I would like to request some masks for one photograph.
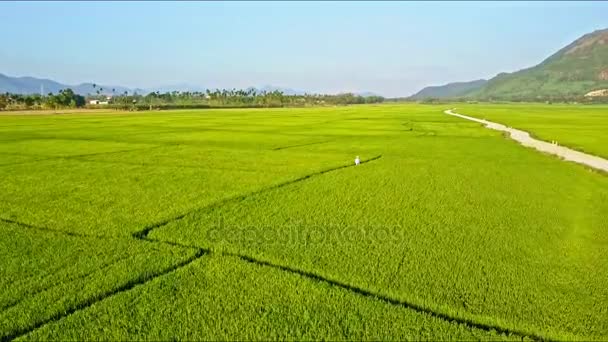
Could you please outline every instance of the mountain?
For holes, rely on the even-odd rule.
[[[280,91],[284,93],[282,94],[289,95],[295,95],[314,94],[318,94],[320,93],[289,88],[273,86],[271,85],[267,85],[259,88],[252,87],[249,89],[254,89],[259,92],[264,91],[270,92],[275,91]],[[372,92],[366,91],[356,92],[352,94],[359,96],[365,97],[374,96],[380,96],[377,94]],[[342,93],[347,93],[346,91]]]
[[[601,94],[605,93],[597,90],[608,89],[608,28],[592,32],[581,37],[535,66],[530,68],[511,73],[502,73],[491,79],[483,87],[468,94],[472,97],[483,99],[527,99],[550,98],[579,97],[588,94]]]
[[[47,79],[39,79],[31,77],[10,77],[0,73],[0,93],[10,92],[11,93],[21,93],[25,94],[40,93],[42,88],[45,93],[51,92],[56,93],[60,90],[65,88],[65,86],[57,82]]]
[[[409,97],[411,99],[418,100],[432,98],[438,99],[445,98],[452,98],[464,96],[471,92],[479,89],[487,83],[487,80],[481,79],[477,80],[468,82],[461,82],[449,83],[444,85],[438,86],[431,86],[424,88],[415,94]]]
[[[608,96],[608,29],[603,29],[584,35],[535,66],[510,73],[501,73],[488,81],[480,80],[468,82],[451,83],[441,86],[426,87],[409,98],[418,100],[428,98],[449,98],[464,97],[483,100],[491,99],[502,100],[532,100],[556,98],[571,98]]]
[[[187,83],[178,83],[180,84],[165,85],[157,87],[146,88],[142,89],[133,89],[139,94],[147,94],[153,92],[157,92],[163,93],[176,91],[183,92],[204,92],[207,88]]]
[[[96,94],[98,90],[104,95],[122,94],[126,91],[130,94],[136,93],[141,94],[146,94],[157,91],[163,93],[175,91],[188,92],[204,92],[207,88],[185,83],[163,86],[147,88],[130,88],[122,86],[110,86],[91,83],[83,83],[76,85],[69,85],[60,83],[52,80],[30,77],[11,77],[0,73],[0,93],[31,94],[38,94],[42,92],[45,94],[52,93],[57,94],[60,90],[70,88],[76,93],[83,95]],[[286,95],[302,95],[309,92],[288,88],[267,85],[259,88],[252,87],[248,89],[255,89],[259,92],[265,91],[270,92],[278,90],[282,92]],[[361,92],[354,95],[367,96],[376,96],[376,94],[369,92]]]
[[[281,91],[283,94],[288,95],[303,95],[306,93],[305,91],[297,90],[289,88],[279,87],[270,85],[266,85],[259,88],[255,88],[258,92],[267,91],[265,92]]]
[[[101,89],[100,93],[106,95],[121,94],[126,91],[131,94],[135,92],[139,94],[146,94],[157,91],[163,93],[175,91],[188,92],[204,92],[207,88],[185,83],[146,88],[130,88],[122,86],[112,86],[102,85],[91,83],[83,83],[76,85],[72,85],[64,84],[48,79],[29,77],[11,77],[0,73],[0,93],[8,92],[18,94],[39,94],[42,90],[45,95],[51,92],[57,94],[61,89],[71,88],[75,93],[83,95],[94,94]],[[303,95],[305,91],[267,85],[259,88],[255,88],[258,92],[265,91],[271,92],[277,90],[281,91],[287,95]]]
[[[97,90],[102,89],[101,94],[111,95],[113,91],[118,94],[127,91],[131,93],[131,89],[125,87],[115,86],[96,85],[96,87],[93,87],[93,83],[84,83],[77,85],[67,85],[52,80],[30,77],[11,77],[0,73],[0,93],[4,93],[6,92],[20,94],[37,94],[43,92],[44,94],[53,93],[57,93],[63,89],[70,88],[76,93],[84,95],[91,94],[96,94]]]
[[[355,92],[354,95],[365,97],[378,96],[382,96],[378,94],[373,92],[368,91],[364,91],[362,92]]]
[[[204,92],[207,88],[185,83],[147,88],[130,88],[122,86],[112,86],[102,85],[91,83],[83,83],[76,85],[69,85],[60,83],[52,80],[32,77],[11,77],[0,73],[0,93],[8,92],[18,94],[38,94],[42,91],[45,95],[51,92],[57,94],[61,89],[71,88],[75,93],[83,95],[94,94],[101,89],[100,93],[106,95],[121,94],[126,91],[131,94],[135,92],[139,94],[146,94],[157,91],[161,93],[176,91],[186,92],[187,91],[192,92],[196,91],[200,92]],[[288,95],[300,95],[306,92],[289,88],[276,87],[268,85],[263,87],[257,88],[258,91],[273,91],[278,90]]]

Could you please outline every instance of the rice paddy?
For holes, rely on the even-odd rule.
[[[526,148],[480,125],[443,114],[444,106],[409,104],[387,104],[325,108],[237,109],[35,116],[0,116],[0,226],[0,338],[4,340],[130,339],[251,340],[283,339],[374,340],[510,340],[514,339],[605,340],[608,336],[608,216],[608,179],[606,175]],[[599,107],[530,105],[531,120],[509,115],[518,105],[465,105],[459,111],[556,139],[601,156],[605,134],[600,123],[607,109]],[[567,136],[560,128],[567,123],[574,127]],[[354,166],[355,156],[361,156],[362,165]],[[594,117],[589,122],[573,113]]]

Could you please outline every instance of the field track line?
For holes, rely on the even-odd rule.
[[[120,293],[128,291],[138,286],[143,285],[159,277],[164,276],[190,264],[208,253],[200,247],[193,256],[179,263],[154,273],[144,273],[138,277],[125,283],[121,286],[113,290],[102,293],[78,304],[62,312],[58,312],[48,318],[35,323],[33,325],[12,331],[0,337],[0,342],[10,341],[28,334],[46,325],[60,320],[77,312],[85,309],[97,303]]]
[[[226,171],[251,172],[256,173],[260,171],[255,169],[219,167],[198,166],[194,165],[183,165],[172,163],[174,164],[164,164],[156,163],[152,164],[148,163],[128,162],[118,161],[104,160],[86,159],[81,162],[102,164],[111,165],[123,165],[145,167],[156,167],[184,169],[205,170],[209,170],[214,171],[219,170]],[[273,171],[266,171],[264,172],[271,173],[278,173]]]
[[[118,154],[128,152],[130,152],[148,150],[155,149],[163,147],[163,145],[154,145],[154,146],[132,149],[120,150],[114,151],[102,152],[85,154],[75,155],[62,156],[58,158],[69,159],[74,159],[86,157],[97,156],[101,155]]]
[[[56,157],[51,157],[47,158],[41,158],[30,160],[12,163],[8,163],[0,164],[0,167],[5,166],[10,166],[19,165],[36,162],[50,160],[56,159]]]
[[[225,204],[232,202],[239,202],[247,198],[266,192],[306,180],[310,178],[346,168],[355,166],[357,166],[353,163],[319,171],[271,186],[262,188],[258,190],[244,194],[228,197],[217,201],[206,206],[190,210],[184,213],[148,226],[141,230],[132,234],[133,237],[140,239],[145,239],[152,230],[163,227],[170,223],[180,220],[192,213],[220,207]],[[379,155],[369,159],[361,161],[362,164],[374,161],[380,159],[383,155]]]
[[[0,222],[18,225],[24,228],[48,232],[70,236],[77,237],[93,238],[104,239],[119,239],[120,237],[107,236],[101,235],[91,235],[62,230],[49,228],[45,227],[32,225],[27,223],[17,221],[10,219],[5,219],[0,217]]]
[[[545,341],[552,341],[557,340],[546,336],[542,336],[532,332],[475,321],[474,319],[459,317],[451,315],[414,303],[394,298],[334,279],[309,271],[300,269],[290,266],[282,265],[243,254],[233,252],[221,251],[216,251],[194,245],[187,245],[175,242],[153,239],[143,236],[136,239],[153,243],[160,243],[183,248],[198,249],[206,254],[211,255],[217,254],[221,256],[234,257],[248,263],[264,267],[270,267],[285,272],[298,275],[318,282],[322,282],[335,287],[340,288],[365,297],[384,302],[391,305],[398,306],[421,313],[452,323],[464,325],[468,328],[482,330],[490,332],[494,331],[500,334],[506,334],[534,340]]]
[[[373,292],[369,290],[342,282],[338,280],[328,278],[312,272],[274,263],[238,253],[226,252],[218,252],[219,256],[234,257],[244,262],[264,267],[268,267],[330,285],[370,299],[381,301],[388,304],[401,307],[434,317],[453,324],[459,324],[471,329],[476,329],[526,338],[533,340],[551,341],[552,339],[533,333],[500,326],[477,322],[471,319],[452,316],[420,305]],[[0,338],[1,342],[10,341],[30,333],[48,324],[56,322],[66,317],[88,308],[95,304],[111,297],[130,290],[138,286],[143,285],[159,277],[167,275],[179,269],[187,266],[205,255],[217,254],[210,250],[194,246],[183,245],[178,243],[143,238],[140,240],[155,243],[159,243],[188,248],[196,248],[198,253],[184,261],[159,272],[135,279],[114,290],[98,295],[71,308],[62,313],[57,313],[49,318],[36,323],[31,326],[11,332]]]
[[[167,244],[176,247],[192,249],[197,251],[195,255],[184,261],[158,272],[145,275],[130,281],[116,289],[93,297],[61,313],[57,313],[46,319],[27,327],[10,332],[6,336],[0,337],[0,342],[9,341],[28,334],[47,324],[53,323],[115,295],[128,291],[140,285],[144,285],[150,281],[173,272],[188,265],[206,255],[218,254],[224,256],[235,257],[245,262],[275,269],[304,277],[316,281],[325,283],[365,297],[381,301],[393,305],[399,306],[449,322],[463,325],[471,328],[518,336],[535,340],[553,340],[548,337],[516,329],[478,322],[472,319],[453,316],[421,305],[394,298],[334,279],[329,278],[319,274],[289,266],[277,264],[239,253],[229,252],[218,252],[192,245],[187,245],[175,242],[153,239],[143,236],[132,235],[134,238],[143,242]],[[0,219],[0,221],[21,225],[29,228],[80,237],[112,238],[114,237],[92,236],[78,234],[33,226],[11,220]]]
[[[486,127],[492,129],[509,133],[512,139],[527,147],[533,148],[539,151],[555,155],[565,160],[585,165],[594,169],[608,172],[608,160],[600,157],[578,151],[562,146],[556,145],[540,140],[531,137],[528,132],[508,127],[504,125],[456,113],[451,109],[444,111],[444,113],[453,116],[480,123]]]
[[[297,275],[343,289],[365,297],[381,301],[392,305],[399,306],[449,322],[463,325],[467,327],[487,331],[489,332],[494,331],[500,334],[506,334],[534,340],[553,341],[553,339],[531,332],[495,325],[485,323],[477,322],[472,319],[454,316],[441,312],[413,303],[397,299],[381,294],[337,280],[328,278],[318,274],[289,266],[281,265],[251,257],[243,254],[227,252],[222,252],[221,255],[235,257],[243,261],[261,266],[269,267]]]
[[[292,148],[314,145],[328,143],[332,141],[333,140],[326,140],[328,141],[324,141],[309,143],[293,145],[290,145],[273,148],[271,149],[274,151]]]
[[[138,151],[147,150],[164,147],[166,145],[155,145],[155,146],[133,149],[112,151],[92,153],[86,154],[73,155],[59,156],[47,156],[26,154],[8,153],[0,153],[1,154],[15,155],[35,157],[42,157],[42,158],[26,161],[21,162],[13,163],[0,164],[0,167],[5,166],[9,166],[18,165],[36,162],[41,161],[56,160],[61,159],[72,159],[79,160],[79,158],[83,158],[87,157],[103,155],[115,154]]]
[[[172,222],[177,221],[194,212],[219,207],[224,204],[234,201],[241,201],[249,197],[265,192],[303,181],[312,177],[354,166],[354,164],[348,164],[312,173],[301,177],[252,192],[223,199],[204,207],[195,209],[167,220],[152,225],[131,235],[138,240],[153,243],[162,243],[178,247],[196,249],[196,254],[186,260],[158,272],[141,276],[128,282],[116,289],[100,294],[61,313],[57,313],[46,319],[24,328],[13,331],[0,338],[0,341],[9,341],[28,334],[44,325],[55,322],[122,292],[128,291],[138,286],[175,271],[190,264],[205,255],[214,252],[199,247],[166,241],[153,239],[147,237],[152,230],[166,225]],[[446,321],[464,325],[469,328],[508,334],[536,340],[550,340],[546,337],[530,332],[478,322],[471,319],[452,316],[417,304],[393,298],[314,273],[289,266],[281,265],[249,256],[236,253],[223,252],[217,254],[227,256],[236,257],[245,262],[267,267],[271,267],[286,272],[299,275],[303,277],[328,284],[366,297],[375,299],[393,305],[399,306],[435,317]],[[19,225],[28,228],[79,237],[110,239],[115,237],[88,235],[40,227],[8,219],[0,218],[0,221]],[[361,162],[365,163],[380,159],[383,155],[379,155]]]
[[[20,304],[21,303],[26,300],[34,297],[41,293],[48,291],[58,286],[60,286],[66,283],[73,282],[78,280],[83,279],[93,274],[103,270],[114,265],[115,264],[127,259],[137,256],[137,254],[133,255],[124,255],[120,257],[111,259],[110,261],[105,263],[90,271],[75,277],[62,280],[56,282],[47,287],[38,289],[29,293],[24,294],[24,297],[7,305],[0,307],[0,311],[5,311]],[[43,279],[53,276],[55,274],[47,274]]]

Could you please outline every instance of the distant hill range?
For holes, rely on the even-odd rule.
[[[587,34],[560,50],[536,66],[511,73],[502,73],[486,82],[477,81],[461,83],[453,83],[438,87],[429,87],[412,96],[411,99],[436,98],[449,98],[462,97],[474,99],[525,100],[560,98],[566,98],[608,96],[608,28]],[[467,91],[465,85],[471,85]]]
[[[0,93],[4,93],[6,92],[18,94],[38,94],[42,92],[44,94],[52,93],[57,94],[60,90],[68,88],[79,94],[85,95],[90,94],[97,94],[98,89],[102,95],[103,94],[107,95],[124,93],[127,90],[130,94],[135,90],[119,86],[113,86],[99,85],[91,83],[83,83],[76,85],[67,85],[48,79],[43,79],[31,77],[10,77],[0,73]]]
[[[86,95],[93,95],[100,94],[105,95],[122,94],[126,91],[130,94],[136,93],[145,95],[151,92],[158,92],[163,93],[175,91],[186,92],[204,92],[207,88],[189,84],[180,84],[170,85],[154,88],[130,88],[122,86],[114,86],[102,85],[91,83],[83,83],[76,85],[70,85],[64,84],[48,79],[29,77],[11,77],[0,73],[0,93],[27,94],[45,94],[52,93],[57,94],[60,90],[70,88],[77,94]],[[279,90],[286,95],[302,95],[306,93],[314,93],[292,89],[267,85],[262,87],[249,89],[255,89],[259,92],[265,91],[270,92]],[[378,96],[370,92],[360,92],[354,94],[366,97],[369,96]]]

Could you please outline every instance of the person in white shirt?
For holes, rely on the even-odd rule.
[[[360,159],[358,155],[355,160],[355,164],[358,165],[360,164]]]

